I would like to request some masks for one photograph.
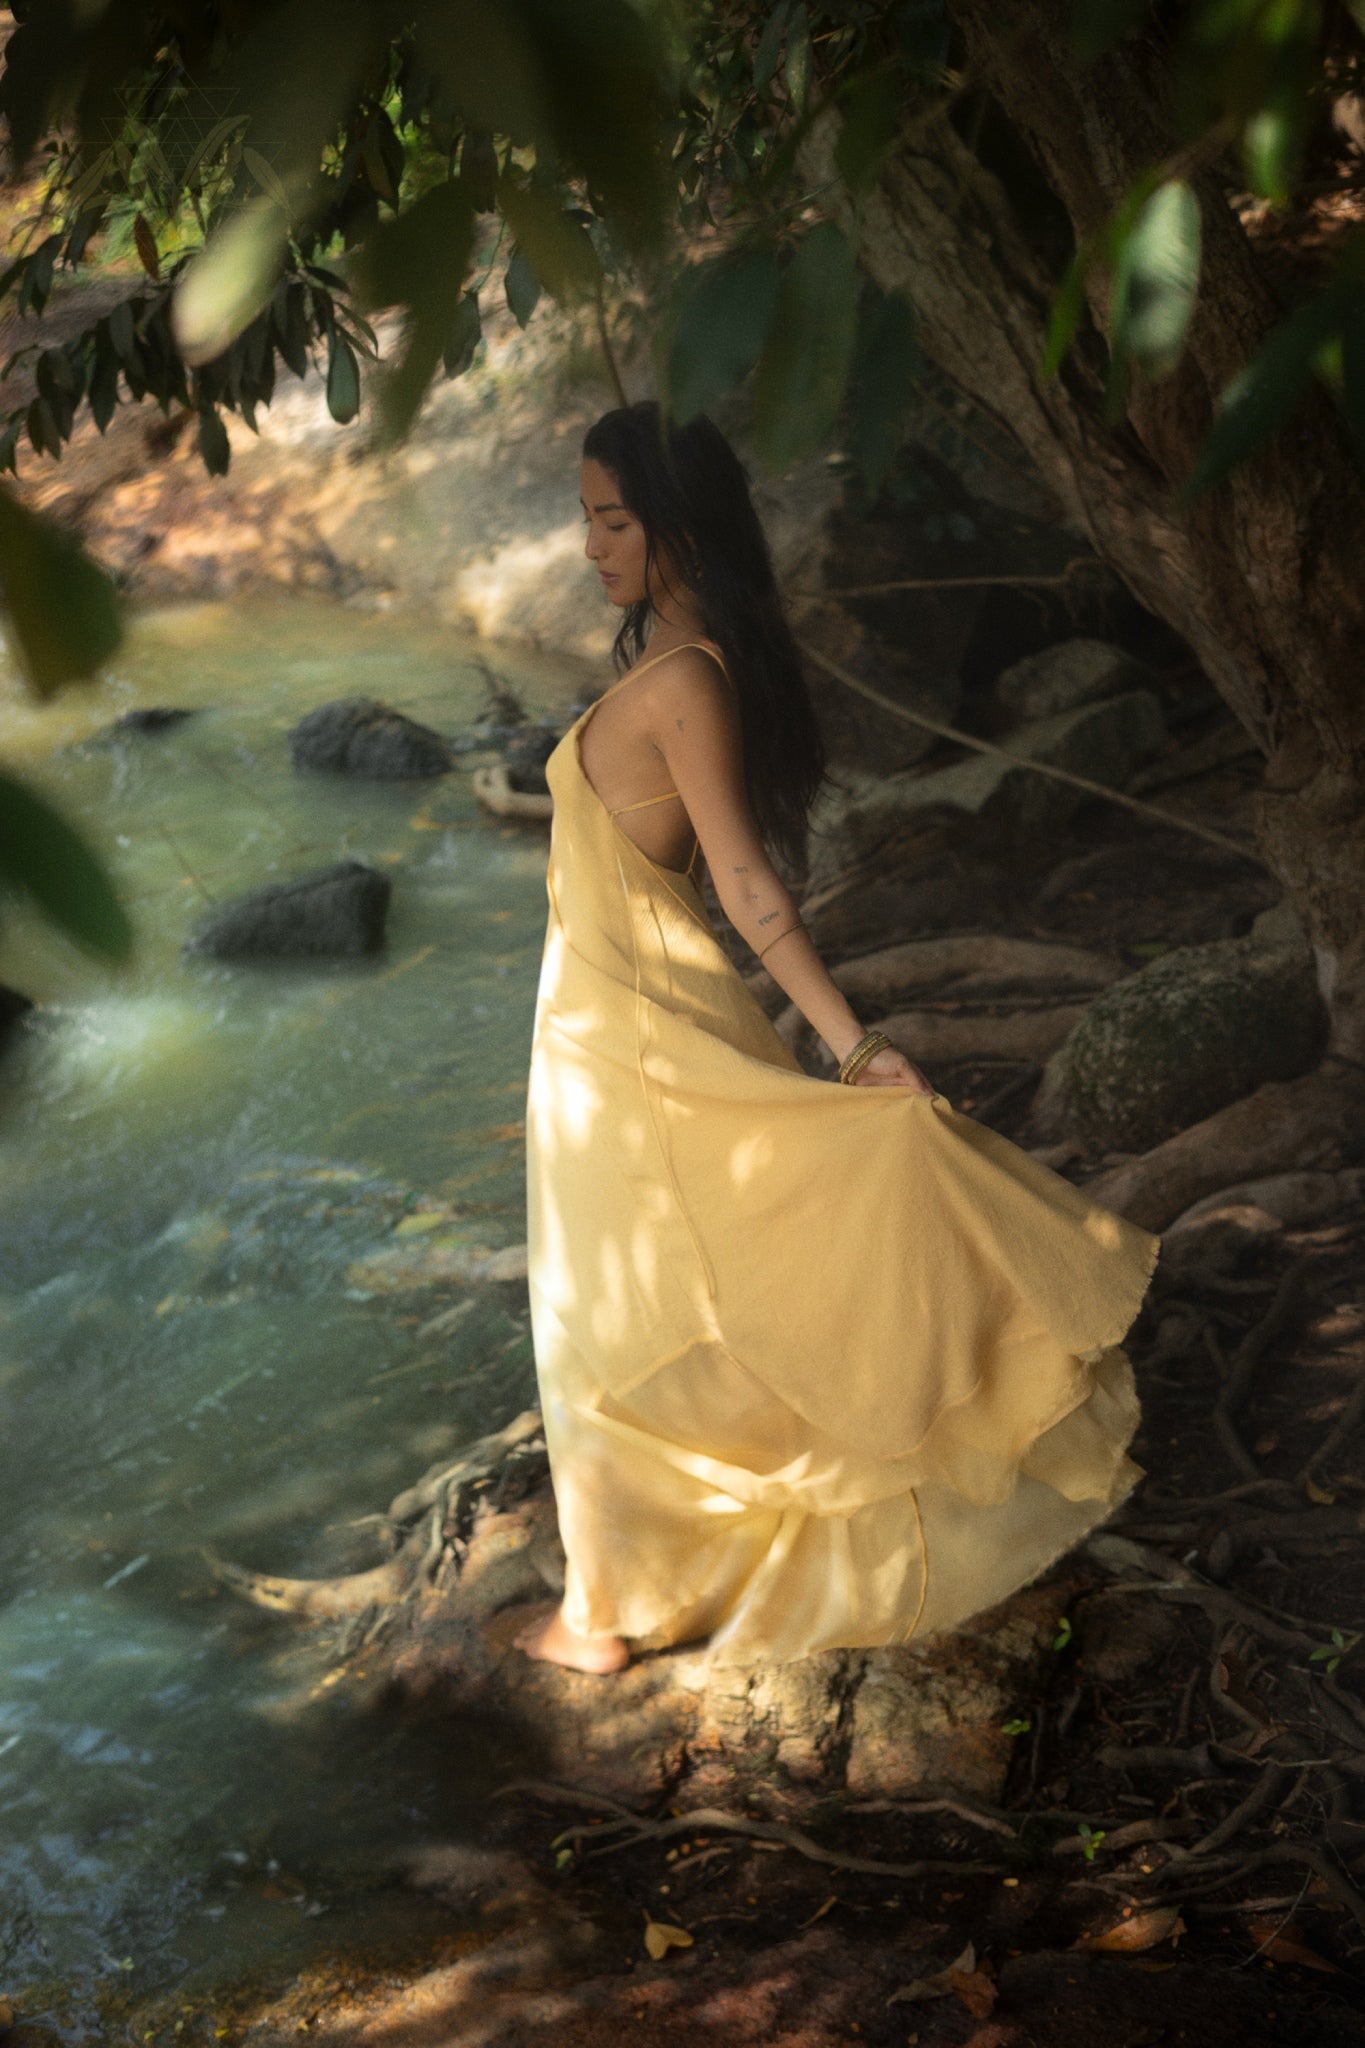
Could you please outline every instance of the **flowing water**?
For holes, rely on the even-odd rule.
[[[286,731],[307,709],[340,695],[369,694],[451,735],[477,717],[485,689],[475,653],[440,629],[302,600],[144,614],[102,680],[40,708],[0,681],[0,759],[49,794],[103,852],[138,926],[137,958],[121,971],[94,964],[16,897],[4,898],[0,977],[41,1001],[0,1064],[0,1990],[67,2040],[100,2039],[99,2009],[115,1987],[154,1992],[269,1963],[291,1967],[356,1928],[411,1927],[423,1909],[391,1877],[407,1848],[461,1831],[485,1770],[469,1746],[334,1706],[299,1632],[217,1593],[199,1547],[271,1570],[314,1574],[379,1561],[359,1520],[450,1448],[503,1423],[535,1396],[525,1318],[489,1296],[435,1335],[425,1325],[458,1295],[433,1289],[423,1315],[384,1276],[396,1246],[419,1245],[436,1209],[446,1236],[501,1247],[525,1236],[521,1111],[545,911],[543,827],[504,827],[480,812],[460,769],[432,782],[387,784],[291,773]],[[182,940],[211,902],[353,854],[394,878],[385,950],[365,960],[246,966],[179,957]],[[561,711],[583,679],[564,665],[497,655],[497,667],[534,714]],[[102,729],[129,707],[192,706],[181,725],[111,738]]]

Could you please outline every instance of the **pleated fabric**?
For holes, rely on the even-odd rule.
[[[846,1086],[806,1075],[723,950],[695,882],[650,860],[613,818],[583,773],[577,738],[592,706],[556,747],[546,770],[555,805],[547,877],[549,912],[534,1022],[526,1116],[529,1283],[535,1359],[567,1572],[566,1619],[581,1632],[615,1632],[646,1648],[705,1638],[716,1662],[785,1661],[830,1648],[883,1645],[954,1627],[1030,1580],[1105,1518],[1141,1475],[1126,1453],[1139,1417],[1132,1368],[1120,1343],[1141,1306],[1161,1243],[938,1095]]]

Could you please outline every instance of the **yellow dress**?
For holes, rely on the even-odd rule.
[[[787,1660],[838,1646],[878,1646],[953,1627],[1025,1584],[1102,1521],[1141,1475],[1126,1453],[1139,1417],[1131,1364],[1119,1345],[1142,1304],[1161,1239],[1107,1209],[941,1096],[808,1077],[723,950],[693,879],[653,863],[617,823],[584,775],[577,739],[595,704],[567,732],[546,764],[554,805],[547,883],[549,915],[534,1021],[526,1119],[529,1283],[536,1368],[567,1571],[565,1617],[580,1632],[612,1631],[648,1648],[706,1637],[714,1661]]]

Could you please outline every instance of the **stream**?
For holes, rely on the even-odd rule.
[[[442,1912],[395,1876],[405,1854],[468,1829],[492,1764],[466,1737],[360,1717],[330,1702],[321,1654],[292,1626],[219,1594],[200,1549],[282,1573],[325,1573],[380,1561],[373,1535],[356,1526],[449,1449],[502,1424],[535,1398],[530,1336],[495,1288],[433,1335],[425,1325],[457,1295],[435,1293],[424,1317],[363,1263],[440,1203],[467,1240],[497,1248],[525,1237],[522,1132],[526,1065],[546,911],[544,828],[503,826],[480,811],[461,769],[433,781],[388,784],[292,773],[286,731],[306,711],[339,695],[368,694],[452,736],[480,713],[486,656],[534,715],[562,711],[585,683],[575,665],[459,643],[445,627],[298,598],[145,612],[100,680],[41,706],[0,675],[0,760],[48,793],[100,849],[137,924],[137,957],[123,970],[94,963],[16,896],[0,899],[0,978],[39,1000],[0,1064],[0,1990],[64,2041],[100,2040],[109,1995],[194,1988],[307,1960],[356,1936],[413,1935]],[[393,874],[386,948],[369,959],[247,966],[179,957],[182,940],[209,903],[352,855]],[[159,731],[106,734],[122,711],[153,704],[193,708],[193,717]]]

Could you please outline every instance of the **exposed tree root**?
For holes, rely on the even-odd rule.
[[[389,1562],[366,1571],[322,1579],[285,1578],[251,1570],[204,1550],[202,1554],[219,1581],[252,1603],[276,1611],[315,1619],[357,1617],[368,1609],[388,1610],[413,1596],[445,1566],[456,1573],[479,1506],[502,1507],[510,1496],[520,1500],[543,1476],[548,1467],[539,1411],[528,1409],[499,1431],[477,1441],[453,1460],[436,1465],[393,1500],[388,1515],[371,1518],[399,1548]]]
[[[1270,1082],[1150,1150],[1086,1183],[1086,1194],[1149,1230],[1161,1231],[1196,1200],[1238,1182],[1294,1168],[1333,1167],[1354,1163],[1365,1146],[1365,1070],[1329,1056],[1312,1072],[1289,1081]]]
[[[500,1796],[523,1792],[545,1800],[605,1808],[617,1815],[612,1823],[591,1823],[567,1830],[556,1839],[560,1842],[600,1841],[605,1832],[614,1836],[588,1855],[605,1855],[648,1842],[662,1841],[679,1835],[729,1833],[794,1849],[808,1859],[834,1868],[862,1874],[906,1878],[942,1874],[1000,1874],[1007,1865],[968,1862],[961,1859],[923,1859],[907,1863],[894,1863],[848,1855],[824,1847],[803,1831],[785,1823],[765,1821],[704,1806],[655,1821],[634,1815],[613,1800],[540,1781],[520,1781],[500,1788]]]

